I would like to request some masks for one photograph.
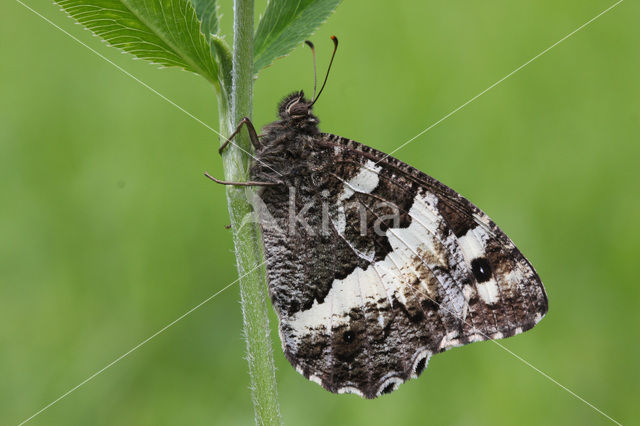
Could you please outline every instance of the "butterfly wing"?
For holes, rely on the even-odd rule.
[[[393,391],[403,382],[421,373],[432,354],[475,341],[508,337],[531,329],[547,312],[547,300],[544,288],[535,270],[510,240],[481,210],[452,190],[431,177],[396,159],[357,142],[333,135],[325,134],[317,138],[294,173],[286,179],[288,186],[263,189],[261,216],[271,299],[278,315],[280,335],[285,355],[299,372],[332,392],[357,394],[369,398]]]

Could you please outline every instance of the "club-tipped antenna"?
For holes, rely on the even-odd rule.
[[[324,81],[320,90],[317,95],[311,103],[310,106],[312,106],[317,100],[320,96],[327,82],[327,81],[332,64],[337,50],[338,45],[338,41],[337,37],[333,36],[331,36],[331,38],[334,44],[334,47],[330,62],[326,73]]]
[[[308,40],[305,40],[305,44],[307,44],[310,48],[312,52],[313,56],[314,79],[314,85],[312,101],[312,103],[316,96],[317,80],[317,76],[316,57],[315,48],[312,42]]]

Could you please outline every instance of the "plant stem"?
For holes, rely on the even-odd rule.
[[[255,222],[244,219],[253,213],[247,198],[247,189],[240,187],[226,186],[227,199],[234,241],[238,273],[240,277],[240,291],[250,377],[252,398],[254,405],[256,424],[263,425],[280,425],[281,420],[277,396],[277,391],[266,299],[265,295],[266,279],[260,229]],[[229,112],[229,103],[223,92],[220,97],[220,122],[227,135],[231,134],[237,124],[244,116],[251,118],[252,106],[253,72],[253,44],[254,0],[234,0],[234,30],[231,103]],[[250,159],[246,153],[253,150],[247,133],[244,129],[226,149],[223,158],[226,179],[232,181],[249,181],[249,169]]]

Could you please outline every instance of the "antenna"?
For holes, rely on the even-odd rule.
[[[313,56],[314,77],[314,85],[312,101],[312,103],[316,96],[317,80],[317,74],[316,59],[315,48],[312,42],[308,40],[305,40],[305,42],[310,48],[312,52]]]
[[[337,37],[333,36],[331,36],[331,38],[334,44],[334,47],[330,62],[328,67],[324,81],[322,86],[318,94],[309,106],[311,107],[317,100],[322,92],[327,82],[327,81],[332,64],[337,50],[338,45],[338,41]]]

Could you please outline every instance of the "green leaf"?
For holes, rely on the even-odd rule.
[[[218,8],[216,0],[190,0],[194,7],[197,16],[201,23],[201,30],[210,45],[212,55],[216,58],[219,69],[218,79],[225,92],[224,96],[228,96],[231,92],[231,78],[232,56],[230,48],[224,40],[218,33],[219,29],[219,23]]]
[[[200,24],[190,0],[55,0],[68,14],[111,45],[152,63],[168,67],[176,66],[199,74],[218,87],[218,66],[205,37],[200,31]]]
[[[272,63],[276,58],[284,56],[291,52],[296,46],[307,38],[326,20],[342,0],[270,0],[262,17],[255,35],[254,48],[254,73],[258,71]]]
[[[216,0],[190,0],[201,23],[201,31],[208,40],[211,34],[217,34],[219,29],[219,25]]]

